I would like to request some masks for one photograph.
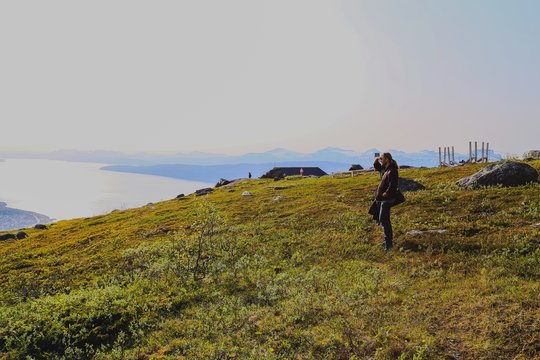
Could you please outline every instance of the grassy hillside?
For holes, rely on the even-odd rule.
[[[392,210],[396,246],[386,255],[382,250],[382,232],[366,213],[379,179],[376,174],[337,178],[243,181],[229,188],[222,188],[205,197],[190,196],[102,216],[58,222],[46,230],[28,229],[28,239],[0,241],[0,359],[36,358],[159,359],[295,358],[362,359],[532,359],[540,356],[540,184],[511,188],[487,188],[479,190],[459,190],[453,182],[478,170],[482,164],[456,168],[401,170],[401,176],[417,180],[428,189],[406,194],[407,202]],[[447,229],[440,233],[408,235],[409,230]],[[528,162],[540,171],[540,161]],[[246,190],[253,196],[240,196]]]

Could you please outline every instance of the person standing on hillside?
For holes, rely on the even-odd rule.
[[[375,195],[375,199],[370,207],[369,212],[378,223],[383,227],[384,235],[384,251],[388,252],[393,245],[393,231],[390,219],[390,208],[405,201],[405,199],[399,188],[399,177],[398,166],[390,153],[386,152],[376,158],[373,165],[375,170],[380,173],[381,179]]]

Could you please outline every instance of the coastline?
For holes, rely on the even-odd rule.
[[[4,202],[0,202],[0,231],[8,231],[16,229],[32,227],[38,224],[47,224],[51,223],[55,221],[55,219],[51,218],[46,215],[30,211],[13,208],[7,206],[8,204]]]

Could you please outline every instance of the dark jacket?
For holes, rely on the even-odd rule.
[[[375,200],[380,201],[394,199],[398,192],[398,187],[399,179],[398,168],[395,162],[389,163],[387,167],[383,167],[377,160],[374,163],[374,167],[381,175],[381,180],[376,192],[375,196]]]

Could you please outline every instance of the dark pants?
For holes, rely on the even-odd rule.
[[[380,202],[380,207],[379,220],[380,224],[383,228],[384,233],[385,247],[390,248],[393,244],[393,232],[391,223],[390,218],[390,207],[394,204],[395,200],[390,200]]]

